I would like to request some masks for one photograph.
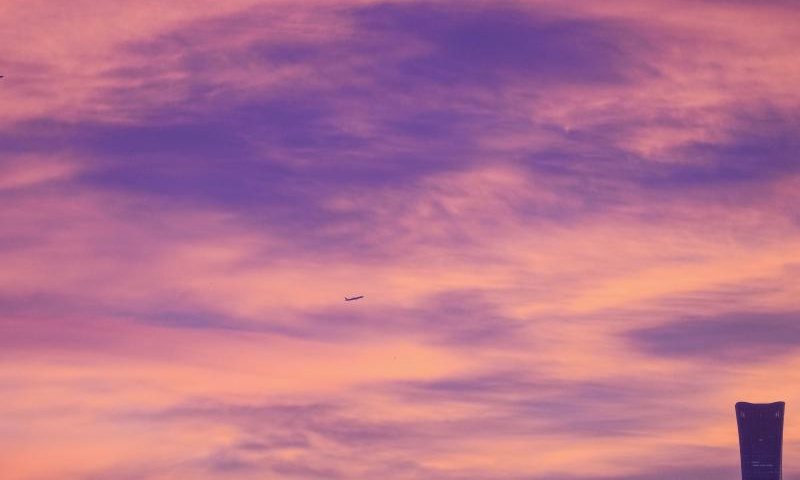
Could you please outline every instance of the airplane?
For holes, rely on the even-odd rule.
[[[360,296],[350,297],[345,297],[345,301],[350,301],[357,300],[365,297],[363,296],[365,295],[358,295]]]

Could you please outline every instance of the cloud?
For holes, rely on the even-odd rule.
[[[798,234],[797,87],[796,15],[778,1],[765,6],[738,2],[476,2],[170,2],[75,2],[67,6],[44,0],[0,5],[0,54],[6,75],[0,87],[0,363],[0,463],[9,479],[252,479],[272,477],[422,480],[603,480],[721,478],[737,474],[733,401],[768,396],[794,402],[798,356],[795,334]],[[343,296],[360,293],[363,301],[344,303]],[[799,447],[787,441],[787,459]]]
[[[415,77],[455,85],[471,82],[493,85],[506,81],[523,79],[540,83],[557,82],[620,82],[635,69],[629,67],[636,61],[626,55],[626,42],[641,33],[626,28],[624,22],[616,23],[548,17],[510,3],[498,6],[470,5],[456,8],[442,4],[396,3],[371,5],[357,11],[354,18],[369,31],[379,31],[397,45],[418,42],[423,53],[397,64],[391,73],[393,78]]]
[[[676,410],[685,410],[681,415],[692,416],[694,410],[690,405],[674,406],[668,417],[660,413],[661,396],[668,392],[656,382],[619,378],[572,380],[553,378],[538,372],[499,371],[478,375],[443,378],[431,381],[391,382],[384,386],[392,395],[397,395],[405,402],[420,405],[457,405],[470,406],[469,414],[444,421],[432,431],[452,430],[456,432],[485,431],[496,437],[521,435],[535,431],[537,435],[558,437],[568,432],[586,438],[646,436],[648,432],[675,426]],[[688,382],[684,384],[673,383],[669,388],[669,395],[690,395],[695,386]]]
[[[648,328],[632,330],[629,335],[632,341],[639,347],[652,354],[673,357],[694,357],[709,361],[731,363],[744,363],[766,361],[791,352],[800,346],[800,327],[797,326],[798,312],[732,312],[711,317],[686,318]]]

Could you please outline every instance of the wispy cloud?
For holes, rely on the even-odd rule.
[[[187,2],[3,2],[0,16],[0,276],[0,461],[9,480],[344,478],[351,479],[612,480],[732,477],[738,468],[732,406],[736,400],[799,399],[797,313],[800,237],[798,140],[800,136],[797,14],[787,2],[509,2]],[[800,452],[791,415],[786,424],[786,459]],[[787,460],[786,477],[798,474]]]

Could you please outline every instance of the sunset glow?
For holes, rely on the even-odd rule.
[[[785,401],[784,479],[800,480],[800,10],[792,1],[416,1],[6,0],[0,3],[0,261],[0,476],[4,480],[628,480],[739,479],[735,401]]]

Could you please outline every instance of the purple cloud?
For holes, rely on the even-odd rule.
[[[798,312],[734,312],[708,317],[688,318],[669,322],[651,327],[632,330],[628,335],[635,345],[654,355],[673,357],[695,357],[706,361],[732,363],[767,361],[777,356],[785,355],[800,347],[800,328]]]
[[[12,0],[3,10],[0,26],[14,41],[0,42],[0,87],[0,366],[0,461],[9,480],[175,478],[248,480],[262,477],[416,480],[612,480],[732,477],[737,472],[732,404],[752,388],[741,373],[759,377],[758,392],[792,401],[800,394],[778,372],[791,372],[800,335],[797,324],[798,160],[796,14],[782,2],[582,2],[565,6],[551,2],[354,2],[274,4],[247,0],[224,2],[114,2],[86,7]],[[343,303],[349,293],[366,293],[364,301]]]

